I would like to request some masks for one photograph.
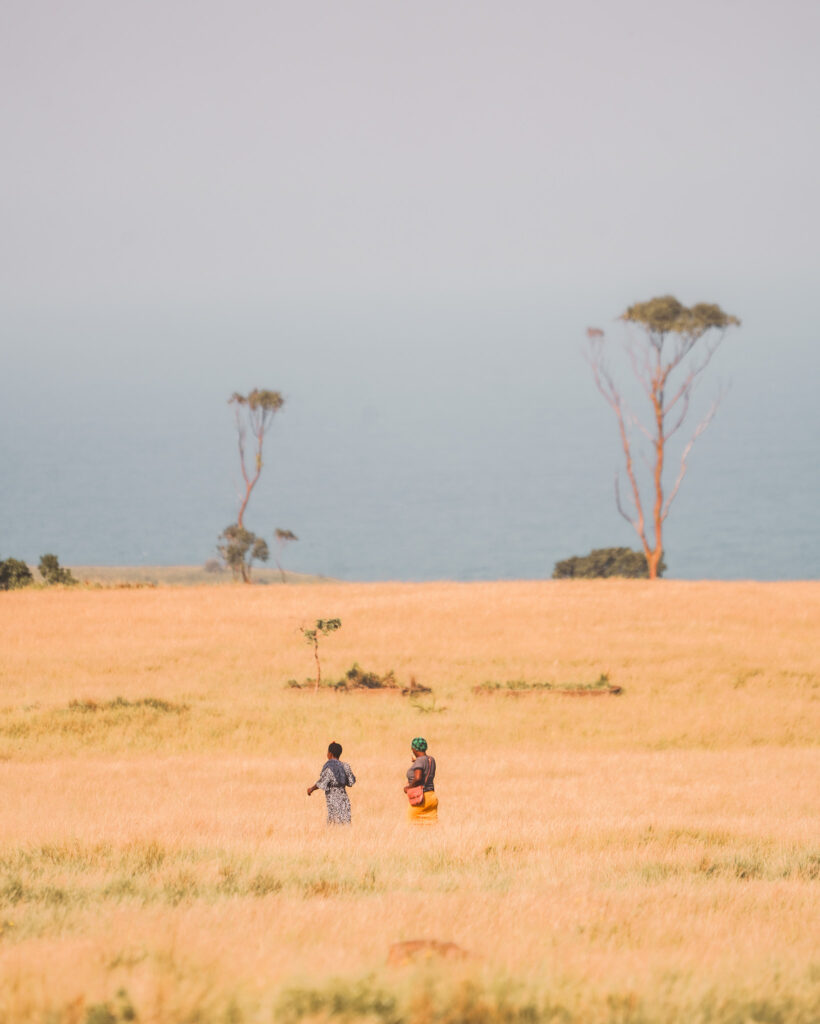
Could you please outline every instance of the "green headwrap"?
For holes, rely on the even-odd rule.
[[[421,737],[413,738],[411,745],[412,749],[422,752],[426,751],[428,745],[426,739]]]

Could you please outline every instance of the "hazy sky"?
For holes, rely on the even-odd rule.
[[[0,239],[3,372],[0,376],[0,452],[15,469],[6,487],[27,493],[21,467],[36,467],[48,443],[67,466],[60,439],[85,422],[84,459],[96,427],[115,437],[119,422],[166,418],[169,450],[187,417],[191,433],[233,391],[259,386],[284,389],[292,418],[312,402],[310,439],[345,432],[330,412],[335,401],[391,437],[422,429],[426,402],[441,410],[459,389],[474,396],[470,411],[519,408],[541,388],[544,406],[586,413],[599,403],[578,353],[586,325],[608,326],[629,303],[671,290],[684,302],[717,301],[745,323],[719,371],[743,367],[737,390],[779,425],[799,410],[803,440],[819,427],[813,381],[819,366],[813,295],[818,283],[820,53],[820,5],[809,0],[590,0],[394,2],[156,2],[4,0],[0,7]],[[795,433],[785,424],[769,457]],[[613,452],[602,469],[609,495]],[[0,528],[15,538],[16,513]],[[230,423],[218,423],[230,447]]]
[[[807,286],[816,281],[820,6],[807,0],[697,0],[683,4],[644,0],[401,3],[223,2],[3,2],[0,12],[2,138],[2,298],[13,306],[80,307],[268,303],[279,297],[477,295],[521,296],[568,290],[587,303],[599,293],[623,303],[666,287],[701,299],[747,283],[770,288],[785,280]]]

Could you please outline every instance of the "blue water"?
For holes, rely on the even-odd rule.
[[[0,553],[34,560],[51,550],[66,564],[200,564],[213,555],[217,534],[237,516],[239,475],[230,394],[257,386],[280,389],[287,400],[266,441],[265,468],[246,515],[247,525],[270,540],[275,527],[292,529],[300,538],[285,551],[286,568],[351,580],[541,578],[550,576],[555,560],[603,546],[638,544],[613,504],[613,478],[620,456],[612,413],[594,389],[583,355],[583,315],[567,308],[494,306],[482,309],[382,307],[198,313],[19,314],[8,321],[0,395]],[[719,380],[732,382],[716,419],[694,450],[688,474],[666,525],[668,577],[786,579],[820,577],[818,347],[813,333],[796,328],[783,341],[761,309],[740,335],[726,340],[704,383],[703,402],[713,394]]]

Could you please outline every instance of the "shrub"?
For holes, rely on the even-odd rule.
[[[616,548],[594,549],[586,556],[574,556],[556,563],[551,577],[555,579],[568,578],[604,578],[613,577],[636,578],[648,578],[649,574],[647,561],[644,553],[623,547]],[[662,575],[667,567],[662,557],[658,567],[658,576]]]
[[[350,688],[379,689],[387,688],[393,689],[398,687],[392,670],[382,676],[374,672],[368,672],[361,669],[358,663],[354,664],[347,672],[344,679],[335,684],[339,687]]]
[[[53,554],[49,553],[41,556],[38,568],[40,574],[44,582],[48,585],[60,584],[67,585],[72,585],[77,583],[70,570],[66,568],[61,567],[57,556]]]
[[[217,549],[224,562],[231,570],[235,579],[241,578],[246,583],[250,582],[252,565],[253,561],[267,561],[269,557],[269,549],[266,541],[252,532],[237,524],[232,524],[225,528],[219,538],[221,543],[217,545]]]
[[[30,569],[24,561],[13,558],[9,558],[4,561],[0,561],[0,590],[8,590],[21,588],[30,585],[34,580]]]

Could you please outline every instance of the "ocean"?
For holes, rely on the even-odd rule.
[[[56,552],[63,564],[138,565],[201,564],[214,555],[217,536],[236,516],[241,488],[231,393],[261,387],[281,390],[286,401],[265,441],[263,474],[247,510],[246,524],[271,543],[275,528],[290,529],[300,538],[284,551],[285,568],[347,580],[473,580],[549,578],[556,560],[601,547],[639,544],[614,505],[613,480],[621,458],[614,417],[594,387],[583,354],[583,331],[567,319],[547,326],[531,311],[496,309],[490,314],[428,311],[394,320],[382,309],[360,317],[330,312],[284,319],[162,316],[52,318],[21,315],[11,325],[0,392],[0,468],[0,554],[35,561],[45,552]],[[687,579],[799,579],[820,577],[817,346],[808,332],[776,347],[767,342],[765,324],[725,341],[703,381],[700,412],[721,383],[730,383],[716,418],[691,455],[689,470],[665,526],[667,577]]]

